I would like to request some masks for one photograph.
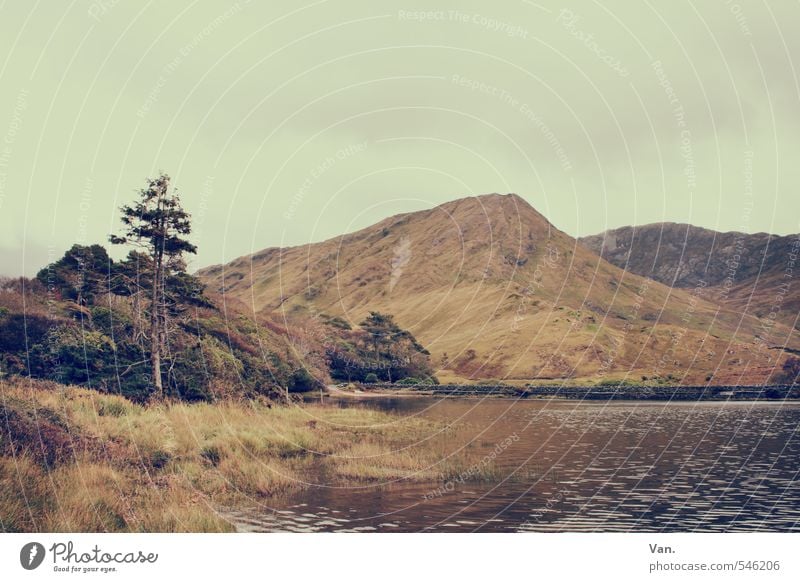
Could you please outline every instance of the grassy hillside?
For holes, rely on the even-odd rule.
[[[380,380],[397,380],[411,376],[433,380],[428,351],[410,334],[395,324],[391,316],[373,312],[355,327],[338,318],[315,317],[301,313],[286,317],[248,312],[243,302],[206,292],[194,277],[186,275],[169,283],[170,300],[162,372],[167,397],[188,401],[212,401],[229,398],[263,398],[288,401],[292,393],[321,388],[332,379],[365,380],[371,375]],[[126,262],[114,263],[100,245],[85,247],[75,245],[63,258],[42,270],[36,278],[0,281],[0,376],[24,375],[66,384],[76,384],[120,394],[140,403],[153,396],[149,333],[150,319],[147,285],[129,282],[143,275]]]
[[[202,280],[225,299],[245,302],[253,312],[279,317],[325,314],[351,323],[360,321],[371,309],[393,314],[400,326],[411,331],[432,354],[439,378],[449,381],[562,379],[659,378],[674,382],[763,383],[787,356],[780,347],[800,348],[799,340],[783,323],[774,323],[766,334],[763,322],[736,309],[716,304],[704,286],[678,290],[625,271],[605,261],[555,227],[517,195],[492,195],[461,199],[426,211],[395,216],[368,228],[321,243],[285,249],[268,249],[198,273]]]

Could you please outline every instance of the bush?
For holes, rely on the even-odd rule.
[[[36,375],[69,384],[97,384],[104,386],[106,381],[112,376],[115,346],[111,339],[99,332],[82,329],[74,324],[66,323],[51,329],[44,340],[31,348],[30,355],[32,372]]]
[[[98,407],[98,415],[102,416],[121,417],[127,415],[131,409],[131,405],[125,401],[119,400],[102,400]]]
[[[772,382],[778,384],[786,384],[788,385],[796,383],[800,380],[800,358],[792,356],[789,356],[783,365],[781,372],[776,373],[772,378]]]
[[[157,469],[161,469],[167,465],[171,459],[171,456],[168,452],[158,449],[151,453],[150,458],[150,463],[153,468]]]
[[[200,452],[201,457],[207,461],[213,466],[217,466],[220,462],[223,456],[221,449],[216,445],[211,444],[211,445],[204,446]]]
[[[178,396],[182,399],[190,402],[211,401],[213,397],[209,389],[209,382],[208,371],[201,351],[195,347],[184,350],[176,355],[170,371],[167,384],[171,393]]]
[[[103,306],[96,306],[91,308],[91,317],[93,325],[105,334],[115,339],[122,337],[132,331],[133,326],[130,318],[123,314]]]
[[[379,380],[376,374],[371,372],[371,373],[366,374],[364,381],[366,383],[375,383]]]
[[[414,377],[406,377],[396,382],[396,384],[405,385],[414,385],[421,384],[424,382],[422,382],[418,379]]]
[[[54,322],[45,316],[33,314],[11,313],[3,316],[0,320],[0,351],[7,352],[23,352],[26,347],[41,342],[47,334]]]
[[[335,328],[348,331],[352,329],[351,325],[347,321],[340,317],[336,316],[329,316],[323,315],[322,318],[325,323]]]
[[[320,384],[309,372],[306,368],[299,368],[293,372],[289,384],[289,392],[309,392],[320,386]]]
[[[623,380],[605,379],[600,381],[595,385],[598,387],[636,387],[641,385],[635,381],[629,380]]]

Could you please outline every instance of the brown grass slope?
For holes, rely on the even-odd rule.
[[[667,378],[671,381],[700,382],[712,374],[716,381],[763,381],[784,355],[772,345],[799,347],[797,339],[781,324],[773,325],[767,338],[761,321],[709,301],[706,289],[675,289],[625,271],[604,260],[555,227],[519,196],[494,194],[460,199],[428,210],[390,217],[368,228],[327,241],[284,249],[271,248],[198,273],[213,290],[246,303],[257,313],[277,312],[288,319],[318,312],[341,316],[355,324],[372,309],[391,313],[427,347],[441,366],[440,376],[447,380],[493,378],[516,380],[582,378]]]

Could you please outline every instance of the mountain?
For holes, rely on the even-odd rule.
[[[580,239],[581,243],[613,264],[632,273],[648,277],[669,286],[688,288],[701,284],[707,285],[709,297],[716,303],[727,308],[745,311],[753,315],[783,322],[796,327],[800,326],[800,293],[794,279],[800,271],[800,235],[780,236],[763,233],[718,232],[686,224],[658,223],[635,227],[623,227]]]
[[[390,314],[431,352],[441,381],[458,381],[487,379],[522,380],[607,379],[658,380],[664,382],[763,382],[784,357],[782,346],[800,347],[797,337],[781,323],[775,323],[764,337],[763,321],[711,302],[704,288],[675,289],[612,265],[554,226],[516,194],[492,194],[455,200],[427,210],[390,217],[370,227],[323,242],[288,248],[271,248],[199,271],[198,275],[213,292],[245,303],[256,313],[280,317],[303,338],[316,335],[308,330],[331,318],[341,318],[353,326],[372,310]]]

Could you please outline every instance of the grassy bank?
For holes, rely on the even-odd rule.
[[[459,434],[426,420],[402,418],[370,410],[329,408],[310,405],[282,407],[250,401],[212,404],[168,404],[141,406],[117,396],[52,383],[20,381],[0,384],[0,531],[229,531],[232,527],[215,513],[214,506],[236,504],[302,488],[313,475],[324,473],[326,478],[346,482],[380,482],[398,479],[441,480],[458,473],[472,461],[467,456],[451,457],[448,452],[458,449]]]

